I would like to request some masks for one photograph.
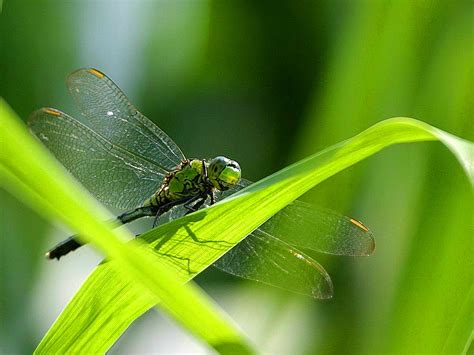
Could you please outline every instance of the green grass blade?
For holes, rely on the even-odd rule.
[[[139,287],[144,294],[148,294],[179,322],[216,349],[225,352],[230,349],[246,353],[252,352],[246,339],[223,312],[193,284],[184,285],[174,273],[146,248],[142,248],[135,242],[127,244],[119,240],[127,237],[127,231],[113,231],[103,221],[111,217],[88,193],[74,183],[62,168],[51,158],[40,144],[32,138],[3,100],[0,100],[0,127],[2,147],[0,151],[0,172],[2,186],[9,190],[40,213],[50,218],[59,218],[84,236],[86,241],[90,241],[105,253],[113,261],[121,277],[138,280],[137,284],[147,287]],[[36,353],[73,351],[84,351],[84,347],[69,346],[71,338],[58,339],[53,336],[53,341],[49,342],[49,346],[38,348]],[[100,347],[101,337],[97,336],[88,347],[95,348]],[[81,324],[72,324],[73,334],[82,334]],[[91,324],[95,314],[94,309],[87,311]],[[110,324],[117,321],[109,319]]]
[[[472,164],[473,144],[448,134],[419,121],[407,118],[397,118],[381,122],[358,135],[299,162],[274,174],[243,190],[230,199],[152,230],[141,236],[167,264],[176,269],[183,283],[191,279],[225,253],[229,248],[287,204],[323,180],[392,144],[436,140],[441,140],[458,158],[472,183],[473,179]],[[134,320],[155,304],[156,300],[142,292],[137,282],[128,279],[124,280],[116,270],[115,261],[109,261],[98,266],[60,316],[40,345],[39,349],[49,350],[54,349],[50,344],[61,339],[76,339],[69,345],[74,348],[86,346],[99,336],[102,342],[102,347],[87,347],[88,351],[106,351]],[[77,334],[69,327],[73,324],[81,324],[82,333]],[[91,309],[97,310],[93,318],[84,310]],[[110,317],[114,317],[116,322],[109,322]]]

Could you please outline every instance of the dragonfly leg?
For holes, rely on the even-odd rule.
[[[202,167],[204,179],[208,186],[211,187],[213,186],[208,176],[208,172],[205,159],[203,159],[202,162]],[[206,193],[209,194],[210,196],[210,193]]]
[[[203,196],[204,200],[202,203],[201,202],[197,208],[196,207],[197,203],[193,208],[194,211],[198,209],[199,209],[207,198],[208,194],[210,196],[210,200],[211,200],[210,204],[213,205],[215,202],[215,198],[214,193],[211,189],[211,192],[206,193],[206,196]],[[209,185],[210,186],[212,186],[212,184],[209,179],[208,174],[207,167],[205,163],[205,158],[204,160],[203,158],[202,163],[203,174],[206,181]]]
[[[188,197],[173,201],[169,202],[158,207],[158,209],[155,209],[153,215],[155,218],[153,224],[153,228],[156,227],[158,220],[160,216],[168,211],[172,208],[178,205],[185,204],[189,203],[193,201],[197,198],[199,198],[199,196],[200,195],[192,197]]]
[[[203,205],[206,200],[207,199],[203,198],[202,199],[198,201],[195,205],[187,207],[188,211],[184,214],[187,215],[196,211]]]
[[[196,211],[204,204],[207,199],[208,195],[207,192],[206,194],[202,194],[197,196],[193,201],[189,201],[186,205],[185,203],[184,207],[189,210],[184,214],[186,215]],[[196,200],[198,200],[194,205],[190,205]]]
[[[204,158],[202,161],[202,166],[203,174],[206,180],[208,179],[208,176],[207,167],[205,163],[206,162]]]

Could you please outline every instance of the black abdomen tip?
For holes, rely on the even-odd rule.
[[[50,250],[45,254],[45,257],[50,260],[55,259],[59,260],[61,256],[62,257],[70,252],[75,250],[81,246],[83,245],[75,239],[74,236],[71,237],[63,241]]]

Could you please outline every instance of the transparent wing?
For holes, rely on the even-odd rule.
[[[375,240],[370,230],[360,222],[352,218],[341,215],[329,209],[325,209],[299,200],[295,200],[266,222],[259,229],[291,245],[324,253],[335,255],[362,256],[371,255],[375,248]],[[251,184],[248,180],[242,179],[238,186],[233,190],[217,196],[217,199],[221,199]]]
[[[339,214],[331,210],[318,207],[301,201],[295,200],[260,227],[261,230],[291,245],[324,253],[335,255],[360,256],[367,256],[372,254],[375,248],[375,240],[371,232],[361,222]]]
[[[279,212],[235,246],[213,265],[226,272],[243,278],[260,281],[267,284],[317,298],[330,298],[332,294],[332,286],[330,278],[322,266],[296,248],[304,248],[330,254],[355,256],[370,255],[375,247],[375,241],[371,233],[362,223],[329,210],[316,207],[310,204],[296,200]],[[221,199],[251,183],[244,179],[235,190],[218,195],[216,199]]]
[[[119,208],[126,209],[138,206],[147,198],[159,188],[164,177],[168,171],[157,165],[134,154],[114,144],[105,137],[93,131],[72,117],[58,110],[48,108],[44,108],[34,112],[30,115],[29,122],[30,129],[40,140],[73,175],[102,202]]]
[[[147,161],[151,162],[165,170],[172,170],[184,159],[184,155],[176,144],[160,129],[133,106],[117,85],[104,74],[96,69],[83,68],[71,73],[67,80],[67,85],[71,94],[74,98],[81,111],[87,118],[87,124],[96,132],[112,143]]]
[[[314,298],[323,299],[331,298],[333,294],[333,286],[329,276],[322,266],[311,258],[295,248],[273,237],[264,231],[257,229],[229,251],[213,265],[223,271],[244,278],[257,281],[294,292],[310,296]]]

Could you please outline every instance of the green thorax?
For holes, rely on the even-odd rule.
[[[145,200],[144,206],[162,206],[163,204],[189,197],[193,197],[198,195],[203,192],[213,190],[212,186],[208,182],[204,177],[203,168],[203,161],[198,159],[191,160],[185,160],[173,171],[166,176],[161,186],[153,196],[146,201]]]

